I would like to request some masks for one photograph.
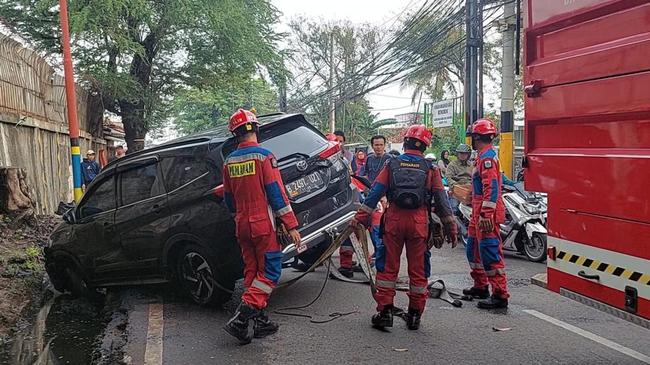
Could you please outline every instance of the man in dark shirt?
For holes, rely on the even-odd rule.
[[[386,138],[380,134],[372,137],[370,141],[373,152],[366,158],[366,162],[361,172],[361,176],[366,176],[371,184],[373,183],[386,163],[392,156],[386,153],[385,154]]]

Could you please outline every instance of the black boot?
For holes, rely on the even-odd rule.
[[[383,310],[374,315],[371,320],[373,327],[380,329],[384,329],[384,328],[393,326],[393,305],[388,305],[383,308]]]
[[[261,310],[258,316],[254,318],[254,338],[263,338],[269,335],[273,334],[277,332],[279,328],[278,324],[270,320],[270,319],[266,314],[264,310]]]
[[[409,308],[408,312],[406,316],[406,320],[407,328],[410,330],[418,330],[420,325],[421,316],[421,312],[418,310]]]
[[[486,286],[482,288],[473,287],[469,288],[463,290],[463,294],[469,297],[477,299],[486,299],[490,297],[489,288],[490,287]]]
[[[508,306],[508,299],[500,298],[502,297],[491,296],[489,299],[478,302],[477,307],[483,309],[492,309],[507,308]]]
[[[352,268],[342,268],[342,267],[338,269],[339,273],[345,277],[350,279],[353,278],[354,274],[354,272]]]
[[[260,313],[258,310],[243,303],[241,303],[235,314],[227,323],[224,327],[224,330],[239,340],[241,344],[247,344],[251,342],[253,337],[253,329],[249,325],[249,321]]]

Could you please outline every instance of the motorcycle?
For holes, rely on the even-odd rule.
[[[517,183],[513,186],[503,186],[502,196],[506,211],[506,223],[500,224],[499,228],[504,250],[514,251],[524,255],[532,262],[541,262],[546,259],[547,245],[547,231],[546,227],[547,215],[546,197],[542,194],[524,191],[523,183]],[[459,233],[462,243],[466,245],[467,232],[472,213],[472,207],[461,203],[456,217],[459,228]]]

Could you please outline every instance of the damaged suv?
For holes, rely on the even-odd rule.
[[[223,302],[229,298],[236,280],[242,277],[243,265],[240,250],[235,237],[235,224],[223,201],[222,168],[225,159],[236,147],[236,141],[222,128],[183,138],[131,154],[108,165],[89,186],[80,203],[63,215],[64,220],[53,233],[45,251],[46,269],[55,288],[81,295],[92,293],[98,287],[166,282],[173,280],[198,304]],[[276,156],[288,196],[299,223],[299,230],[308,250],[298,255],[293,243],[283,248],[285,266],[297,261],[296,256],[307,263],[315,261],[327,244],[347,223],[354,214],[359,203],[338,143],[330,142],[300,114],[278,114],[260,116],[260,143]]]

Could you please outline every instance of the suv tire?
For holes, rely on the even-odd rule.
[[[214,255],[207,249],[199,245],[191,244],[181,249],[175,261],[175,276],[178,285],[184,293],[188,296],[196,303],[200,305],[215,305],[222,304],[229,300],[235,285],[235,280],[224,278],[220,278]]]

